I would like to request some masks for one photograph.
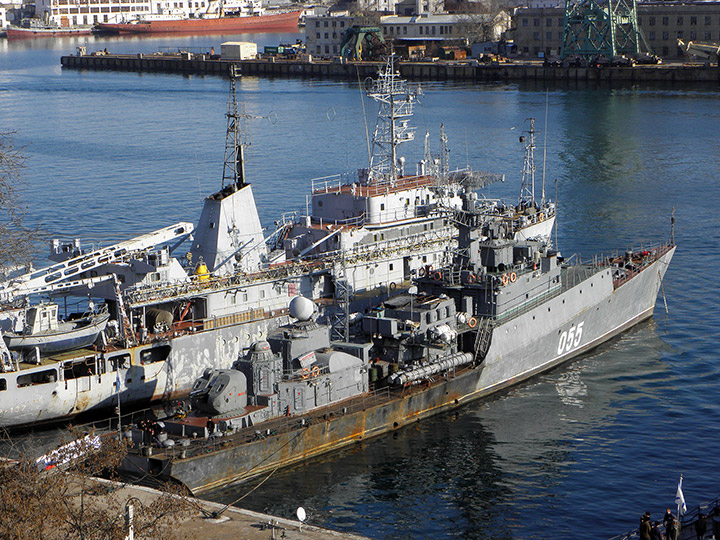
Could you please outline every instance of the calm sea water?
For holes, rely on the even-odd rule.
[[[312,523],[380,538],[607,538],[636,526],[640,514],[649,509],[657,516],[673,503],[678,477],[683,473],[685,495],[690,507],[718,496],[720,475],[713,461],[720,452],[719,370],[720,296],[719,142],[720,94],[717,87],[618,87],[427,83],[415,117],[419,142],[404,152],[410,165],[420,158],[425,131],[436,149],[440,123],[445,122],[454,164],[505,174],[507,181],[488,190],[487,196],[517,197],[523,150],[517,139],[530,117],[538,118],[538,179],[542,178],[544,138],[547,142],[546,191],[559,199],[558,242],[566,256],[574,252],[587,256],[669,237],[671,210],[675,208],[678,251],[664,283],[669,315],[660,296],[655,317],[579,360],[497,396],[274,475],[240,504],[247,507],[290,517],[300,505],[307,509]],[[180,221],[197,221],[202,197],[220,187],[228,84],[223,78],[61,70],[60,55],[74,52],[77,45],[117,52],[151,52],[163,47],[218,48],[223,40],[251,39],[270,46],[299,36],[270,34],[257,36],[138,39],[75,38],[0,43],[0,129],[12,132],[27,156],[24,193],[28,220],[53,236],[106,244]],[[248,172],[264,224],[270,228],[282,212],[302,208],[311,178],[359,168],[367,164],[367,131],[373,129],[375,109],[352,82],[245,77],[237,90],[248,116]],[[213,492],[212,499],[230,503],[249,491],[250,485]]]

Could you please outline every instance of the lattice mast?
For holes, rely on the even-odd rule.
[[[241,132],[241,121],[244,116],[238,112],[238,106],[236,96],[236,79],[237,73],[235,65],[230,65],[230,95],[228,100],[227,123],[225,153],[222,183],[222,189],[227,185],[233,186],[235,190],[245,185],[244,152],[244,144]]]
[[[641,52],[649,52],[649,48],[638,26],[636,0],[565,0],[563,40],[560,57],[565,58],[570,55],[577,55],[589,59],[602,55],[610,59],[617,55],[637,56]]]
[[[370,165],[370,178],[376,180],[389,180],[393,182],[397,180],[399,167],[397,152],[397,146],[402,143],[414,140],[415,128],[408,125],[409,119],[413,113],[413,105],[417,102],[418,90],[410,91],[406,80],[400,78],[400,74],[395,68],[395,55],[391,54],[384,68],[380,70],[378,78],[371,81],[367,90],[367,96],[378,102],[380,108],[373,136],[373,141]]]
[[[535,166],[534,157],[535,141],[534,118],[530,118],[530,130],[525,132],[520,138],[520,142],[524,144],[524,157],[522,173],[522,178],[520,198],[520,204],[530,205],[535,203]]]

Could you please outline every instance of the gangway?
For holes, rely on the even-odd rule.
[[[118,261],[130,254],[140,252],[155,246],[181,237],[185,238],[191,234],[194,229],[193,224],[186,222],[179,222],[171,226],[156,230],[122,242],[81,255],[39,270],[22,275],[0,284],[0,301],[9,302],[16,298],[44,291],[49,287],[109,263]]]

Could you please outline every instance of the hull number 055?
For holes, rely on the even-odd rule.
[[[567,353],[578,347],[581,341],[584,322],[581,322],[567,331],[561,332],[557,353],[560,355]]]

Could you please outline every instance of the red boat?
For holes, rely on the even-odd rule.
[[[242,33],[265,32],[292,32],[297,31],[298,23],[302,10],[275,14],[266,14],[254,16],[230,16],[211,18],[197,18],[154,20],[143,20],[127,23],[98,23],[97,27],[100,32],[119,34],[176,33]]]
[[[14,26],[10,25],[6,30],[8,39],[29,38],[54,37],[59,36],[72,36],[89,35],[93,32],[91,27],[64,27],[44,26],[26,27]]]

